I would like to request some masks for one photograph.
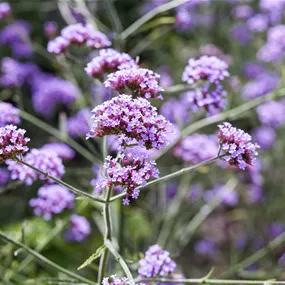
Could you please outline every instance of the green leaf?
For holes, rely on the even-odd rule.
[[[100,257],[104,251],[106,247],[107,246],[103,245],[97,249],[95,253],[90,256],[81,266],[79,266],[77,270],[80,270],[91,264],[92,262]]]

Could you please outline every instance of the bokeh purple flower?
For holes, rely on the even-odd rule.
[[[3,3],[0,3],[0,20],[2,20],[2,19],[7,17],[10,16],[11,12],[11,8],[9,4],[10,3],[5,2],[1,2]]]
[[[75,152],[70,146],[64,143],[60,142],[52,142],[47,144],[46,144],[40,149],[43,149],[49,151],[55,152],[59,157],[63,159],[70,160],[74,158],[76,153]]]
[[[66,234],[66,236],[65,236],[68,241],[75,242],[81,242],[83,241],[90,235],[91,231],[91,226],[89,222],[85,217],[73,214],[70,218],[70,221],[71,225]]]
[[[254,140],[255,141],[260,145],[261,149],[268,149],[272,147],[276,141],[276,135],[275,130],[271,127],[266,126],[262,126],[254,129],[252,136]]]
[[[70,44],[70,42],[66,39],[60,36],[57,37],[48,42],[47,49],[48,52],[58,55],[62,53],[66,52],[66,51]]]
[[[4,102],[0,102],[0,127],[5,127],[3,126],[11,124],[14,125],[18,125],[21,121],[20,117],[19,116],[20,110],[12,105],[12,104]]]
[[[76,138],[81,136],[85,137],[86,135],[89,131],[90,130],[88,122],[91,116],[92,115],[90,110],[86,108],[84,109],[82,109],[73,116],[69,117],[67,121],[67,128],[69,135]]]

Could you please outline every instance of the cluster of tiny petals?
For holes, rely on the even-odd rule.
[[[70,218],[71,226],[69,230],[67,231],[66,235],[66,239],[72,242],[81,242],[85,240],[89,235],[91,232],[91,227],[89,221],[83,216],[78,216],[80,215],[73,214]]]
[[[46,220],[50,220],[53,214],[57,214],[61,213],[66,209],[72,209],[74,206],[75,195],[68,190],[68,189],[58,185],[45,185],[39,189],[38,194],[38,198],[34,198],[30,200],[29,205],[34,208],[34,214],[37,216],[42,216]]]
[[[85,69],[85,72],[90,76],[99,79],[103,79],[105,73],[106,74],[111,73],[122,69],[133,68],[138,67],[137,63],[126,53],[121,53],[113,49],[109,48],[110,49],[103,49],[99,51],[99,55],[92,60],[92,61],[88,63]]]
[[[119,158],[122,160],[120,165],[117,158],[113,158],[110,156],[107,157],[104,166],[106,170],[106,178],[103,178],[97,181],[97,185],[95,186],[95,190],[99,188],[106,187],[118,187],[118,186],[126,188],[126,197],[123,201],[124,206],[130,204],[130,198],[137,199],[139,195],[139,189],[136,189],[140,186],[145,186],[147,180],[159,177],[159,171],[156,167],[156,163],[152,160],[148,161],[146,155],[140,154],[128,153]]]
[[[3,127],[0,127],[0,163],[6,160],[7,159],[14,158],[16,155],[23,154],[28,151],[28,147],[26,146],[30,139],[24,136],[26,132],[24,129],[17,129],[17,127],[13,125],[7,125]]]
[[[162,116],[157,114],[157,109],[151,105],[149,101],[143,98],[139,98],[133,99],[132,96],[126,95],[122,95],[113,98],[94,108],[92,117],[93,121],[90,132],[87,136],[87,138],[91,137],[95,138],[98,137],[102,137],[106,135],[119,135],[120,146],[126,146],[134,143],[143,146],[147,149],[151,149],[154,148],[159,149],[168,144],[167,135],[172,131],[171,124]]]
[[[190,109],[194,112],[204,108],[208,115],[213,115],[218,113],[222,111],[226,108],[227,102],[225,98],[227,94],[222,85],[218,84],[211,88],[210,84],[205,84],[204,86],[195,90],[184,93],[183,98],[184,103],[189,106]]]
[[[1,2],[3,3],[0,3],[0,20],[7,17],[11,14],[11,8],[9,4],[10,3],[5,2]]]
[[[214,56],[203,56],[198,59],[189,59],[188,64],[185,69],[182,76],[182,80],[189,84],[193,84],[200,80],[205,80],[211,83],[215,83],[219,82],[223,80],[227,77],[229,77],[228,66],[224,61]]]
[[[54,54],[58,55],[65,52],[70,44],[70,42],[66,39],[61,36],[59,36],[50,41],[49,42],[47,46],[47,51]]]
[[[135,282],[132,280],[130,280],[126,277],[124,277],[120,278],[116,276],[118,275],[110,275],[112,276],[103,278],[102,283],[102,285],[135,285]],[[144,283],[140,283],[137,285],[145,285]]]
[[[139,266],[140,264],[138,271],[140,279],[141,278],[149,278],[159,276],[166,276],[171,274],[175,272],[176,267],[176,263],[170,258],[170,255],[168,251],[164,250],[158,245],[157,244],[149,247],[145,254],[145,257],[139,261]]]
[[[106,81],[104,83],[105,87],[109,87],[116,90],[121,94],[126,92],[129,90],[136,96],[140,96],[147,99],[152,98],[157,98],[162,99],[162,96],[158,94],[160,92],[164,90],[161,86],[159,86],[157,81],[160,77],[160,75],[148,69],[140,68],[132,68],[120,70],[114,73],[109,74]]]
[[[0,102],[0,127],[4,127],[6,125],[11,124],[16,125],[20,123],[21,121],[19,116],[20,110],[12,105],[12,104],[4,102]]]
[[[56,153],[49,150],[41,149],[32,149],[28,154],[24,156],[24,161],[38,169],[56,178],[60,179],[64,175],[65,171],[64,164],[63,166],[62,160]],[[28,185],[32,185],[34,181],[38,179],[43,180],[50,184],[54,183],[53,180],[47,178],[46,175],[41,174],[27,166],[9,159],[7,162],[8,168],[11,172],[11,179],[24,181]]]
[[[107,47],[111,45],[111,43],[105,34],[101,32],[95,30],[89,25],[84,25],[80,23],[76,23],[78,24],[73,24],[66,27],[61,31],[61,36],[58,37],[50,41],[48,44],[47,50],[52,53],[57,54],[57,55],[65,52],[70,44],[76,44],[81,45],[86,43],[88,47],[97,49]]]
[[[222,159],[226,161],[231,165],[235,166],[243,170],[247,167],[247,164],[252,166],[258,153],[256,150],[260,145],[251,143],[251,136],[240,129],[235,128],[229,123],[223,123],[223,125],[219,125],[219,132],[218,136],[220,145],[223,152]]]

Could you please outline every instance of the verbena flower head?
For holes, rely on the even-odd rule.
[[[211,83],[217,83],[223,80],[227,77],[229,77],[228,66],[224,61],[214,56],[203,56],[198,59],[189,59],[188,64],[185,69],[182,76],[182,80],[189,84],[193,84],[200,80],[205,80]]]
[[[47,185],[40,188],[38,192],[38,198],[34,198],[30,200],[29,205],[34,208],[34,214],[37,216],[42,216],[46,220],[50,220],[53,214],[57,214],[61,213],[66,209],[72,209],[74,206],[75,195],[68,190],[68,189],[63,187],[59,185]]]
[[[158,93],[164,90],[161,86],[159,86],[157,81],[160,77],[160,75],[148,69],[140,68],[132,68],[120,70],[114,73],[109,74],[106,81],[104,83],[105,87],[109,87],[116,90],[120,93],[128,93],[129,90],[133,95],[143,97],[147,99],[151,98],[155,98],[162,99],[162,96]]]
[[[247,24],[250,30],[254,32],[262,32],[266,30],[267,30],[268,26],[268,19],[267,15],[261,14],[255,14],[254,16],[250,18],[247,22]]]
[[[237,5],[233,10],[233,14],[234,18],[239,19],[245,20],[249,18],[254,12],[254,10],[248,5]]]
[[[252,135],[254,140],[260,145],[261,149],[268,149],[272,147],[276,141],[276,135],[275,131],[272,127],[264,126],[260,126],[262,127],[255,128],[255,129]]]
[[[0,20],[4,18],[9,16],[11,13],[11,8],[9,4],[10,3],[5,2],[1,2],[3,3],[0,3]]]
[[[139,195],[139,189],[136,189],[140,186],[145,186],[147,180],[159,177],[159,171],[156,167],[156,163],[152,160],[148,161],[146,155],[140,154],[128,153],[121,156],[121,164],[119,163],[119,159],[113,158],[110,156],[107,157],[104,166],[106,170],[106,177],[103,177],[98,180],[95,189],[99,190],[105,187],[116,187],[118,186],[126,188],[126,197],[123,201],[124,206],[130,204],[130,199],[137,199]]]
[[[56,153],[49,150],[39,149],[32,149],[29,153],[24,156],[24,161],[38,169],[56,178],[60,179],[64,175],[65,171],[64,164],[63,166],[62,160]],[[26,185],[32,185],[34,181],[38,179],[43,180],[48,183],[54,183],[53,180],[49,179],[44,175],[34,170],[29,167],[18,162],[11,160],[6,161],[8,168],[11,172],[11,179],[24,181]]]
[[[81,109],[78,113],[71,117],[67,119],[67,128],[69,135],[71,135],[73,137],[77,137],[84,136],[84,138],[89,131],[89,126],[88,122],[91,116],[91,111],[88,109]]]
[[[176,156],[180,158],[185,162],[190,163],[198,163],[205,160],[212,158],[218,153],[218,145],[216,141],[215,136],[211,135],[197,134],[184,138],[174,149],[172,153]]]
[[[260,145],[251,143],[251,136],[240,129],[235,128],[229,123],[224,123],[221,125],[219,125],[220,130],[218,135],[221,148],[224,154],[221,158],[226,161],[231,165],[235,166],[243,170],[245,169],[247,164],[252,165],[254,164],[255,158],[258,154],[256,150]]]
[[[17,129],[17,127],[13,125],[7,125],[3,127],[0,127],[0,163],[6,160],[7,159],[13,158],[19,154],[23,154],[28,151],[27,143],[28,143],[30,139],[24,136],[26,132],[24,129]]]
[[[103,49],[99,51],[99,55],[92,60],[92,61],[88,63],[85,69],[85,71],[88,75],[101,80],[104,78],[104,74],[109,73],[115,72],[115,71],[127,68],[136,67],[138,66],[136,62],[126,53],[121,53],[115,50],[110,48],[111,49]]]
[[[68,145],[64,143],[58,142],[53,142],[51,143],[46,144],[40,149],[43,149],[49,151],[55,152],[59,157],[63,159],[70,160],[74,158],[75,156],[75,151]]]
[[[2,74],[0,78],[0,85],[2,85],[6,87],[20,87],[33,76],[33,74],[37,73],[39,71],[38,67],[33,64],[29,63],[21,63],[11,58],[7,57],[6,57],[2,59],[1,70]]]
[[[149,278],[159,276],[166,276],[171,274],[175,272],[176,267],[176,263],[170,258],[170,255],[168,251],[164,250],[158,245],[157,244],[149,247],[145,254],[145,257],[139,261],[139,269],[138,267],[139,278]]]
[[[80,23],[76,23],[78,24],[72,24],[64,28],[61,32],[61,36],[66,39],[72,43],[78,44],[82,44],[85,43],[88,38],[87,28]]]
[[[217,245],[214,241],[208,239],[204,239],[204,240],[199,241],[195,244],[194,249],[195,247],[195,252],[201,255],[205,255],[210,256],[217,255],[219,251]]]
[[[116,276],[118,275],[110,275],[112,276],[103,278],[102,285],[135,285],[135,282],[132,280],[127,279],[129,278],[124,277],[120,278]],[[144,285],[144,283],[140,283],[139,285]]]
[[[106,47],[111,46],[111,43],[107,36],[103,33],[99,31],[93,29],[92,26],[88,25],[86,26],[88,36],[87,41],[86,43],[88,47],[95,49],[100,49]]]
[[[6,125],[11,124],[16,125],[20,123],[21,121],[19,116],[20,110],[12,105],[12,104],[4,102],[0,102],[0,127],[4,127]]]
[[[57,105],[64,105],[70,107],[80,95],[80,90],[74,85],[70,82],[53,76],[39,75],[39,78],[34,81],[33,88],[33,104],[35,111],[46,117],[51,117],[55,113]]]
[[[157,109],[150,104],[148,100],[141,98],[134,99],[128,95],[120,95],[94,108],[92,117],[93,121],[90,133],[86,136],[95,138],[113,134],[119,136],[120,144],[121,146],[125,146],[136,143],[149,149],[153,148],[160,149],[167,144],[167,136],[171,131],[171,124],[162,116],[157,114]]]
[[[184,93],[182,101],[186,105],[194,112],[201,110],[202,108],[206,111],[208,115],[213,115],[218,113],[222,111],[226,108],[227,102],[225,98],[227,94],[222,85],[218,84],[212,87],[210,84],[206,84],[202,87]]]
[[[59,36],[54,39],[50,41],[49,42],[47,46],[47,51],[51,53],[58,55],[62,53],[66,52],[67,49],[70,44],[70,42],[66,39],[60,36]]]
[[[285,123],[285,107],[284,103],[279,102],[275,101],[271,101],[264,103],[257,107],[257,113],[260,121],[265,125],[270,126],[276,128],[280,126]]]
[[[91,227],[89,222],[85,217],[73,214],[70,218],[71,226],[67,232],[66,235],[66,239],[72,242],[81,242],[86,239],[91,232]]]
[[[58,28],[58,24],[56,22],[52,21],[48,21],[44,23],[44,32],[46,36],[50,38],[55,36],[57,33]]]
[[[247,45],[252,39],[252,33],[249,29],[245,23],[239,23],[235,25],[234,25],[230,32],[233,39],[242,45]]]

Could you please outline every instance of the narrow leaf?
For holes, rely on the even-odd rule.
[[[77,270],[80,270],[91,264],[92,262],[100,257],[104,251],[106,247],[107,246],[103,245],[97,249],[95,253],[90,256],[81,266],[79,266]]]

